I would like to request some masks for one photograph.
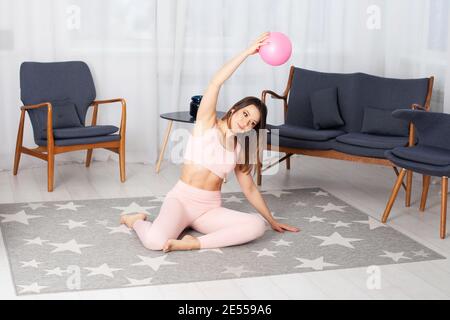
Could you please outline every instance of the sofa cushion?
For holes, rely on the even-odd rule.
[[[402,147],[394,148],[392,152],[395,156],[412,161],[441,166],[450,165],[450,150],[436,147],[428,146],[418,145],[413,147]]]
[[[366,147],[359,146],[343,143],[336,141],[334,141],[333,148],[333,150],[341,152],[346,154],[366,157],[381,158],[385,158],[385,151],[388,149],[381,149]]]
[[[340,135],[345,134],[345,132],[340,130],[319,130],[300,126],[296,126],[290,125],[285,124],[277,126],[267,124],[266,128],[270,130],[273,134],[277,134],[275,130],[278,129],[278,135],[286,137],[301,139],[305,140],[320,141],[324,141],[332,139]]]
[[[378,108],[369,106],[364,108],[364,112],[363,121],[362,125],[361,132],[366,133],[382,135],[399,136],[407,136],[409,133],[409,122],[401,119],[394,118],[392,115],[393,110]]]
[[[267,143],[273,146],[292,148],[306,149],[313,150],[329,150],[333,149],[333,145],[336,139],[332,139],[324,141],[304,140],[305,139],[291,138],[277,135],[273,135],[267,134]]]
[[[118,127],[110,125],[100,125],[96,126],[90,126],[84,127],[68,128],[54,129],[53,131],[54,139],[66,139],[81,138],[101,136],[112,134],[118,131]]]
[[[316,129],[322,129],[333,128],[344,125],[344,121],[342,119],[340,115],[338,101],[337,88],[335,87],[319,90],[312,93],[310,98],[311,102],[311,108],[313,116],[313,124]]]
[[[349,133],[337,137],[336,141],[347,144],[352,145],[371,148],[380,149],[392,149],[396,147],[408,145],[408,137],[404,137],[386,136],[369,134],[361,133]]]

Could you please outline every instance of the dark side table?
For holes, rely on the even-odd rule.
[[[173,122],[195,123],[195,119],[189,114],[189,111],[183,111],[179,112],[174,112],[161,114],[160,117],[164,119],[169,120],[168,126],[167,126],[158,160],[156,167],[156,173],[159,173],[161,164],[167,144],[170,134]],[[216,114],[218,118],[222,118],[226,113],[221,111],[217,111]]]

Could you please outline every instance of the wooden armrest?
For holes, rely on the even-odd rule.
[[[270,94],[272,98],[276,98],[279,99],[287,101],[285,100],[287,100],[287,96],[283,96],[278,94],[273,91],[269,90],[264,90],[262,93],[262,97],[264,102],[265,100],[265,98],[267,94]]]
[[[27,105],[23,106],[20,108],[23,113],[27,110],[31,110],[41,108],[47,107],[47,149],[49,150],[53,149],[54,144],[53,129],[53,125],[52,104],[49,102],[45,102],[43,103],[32,105]]]
[[[121,98],[114,98],[116,99],[99,100],[95,100],[91,103],[91,107],[93,105],[107,104],[111,103],[120,102],[123,104],[125,103],[125,99]]]
[[[427,109],[426,108],[421,106],[422,105],[416,104],[412,104],[411,107],[412,110],[420,110],[427,111]]]
[[[19,108],[22,110],[30,110],[40,108],[47,107],[49,112],[52,112],[52,106],[50,102],[46,102],[42,103],[33,105],[25,105]]]
[[[94,110],[91,124],[92,126],[96,125],[97,121],[97,119],[98,105],[102,104],[106,104],[118,102],[121,102],[122,110],[121,114],[120,133],[123,137],[125,133],[126,119],[126,100],[122,98],[114,98],[116,99],[100,100],[94,100],[91,104],[90,106],[94,106]]]

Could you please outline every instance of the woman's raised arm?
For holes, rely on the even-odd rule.
[[[261,35],[246,49],[227,62],[221,69],[217,71],[209,83],[207,88],[203,95],[197,114],[197,122],[199,122],[203,125],[205,129],[210,128],[215,123],[216,115],[216,106],[219,92],[222,85],[234,72],[248,56],[257,53],[260,47],[265,44],[265,42],[269,36],[269,32],[266,32]]]

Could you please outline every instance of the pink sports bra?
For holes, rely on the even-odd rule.
[[[208,129],[200,136],[193,136],[191,133],[188,141],[184,155],[184,159],[201,165],[209,170],[221,178],[225,178],[225,175],[234,169],[236,164],[241,147],[239,143],[237,143],[235,151],[228,151],[220,142],[218,129],[217,129],[215,124],[212,128]]]

